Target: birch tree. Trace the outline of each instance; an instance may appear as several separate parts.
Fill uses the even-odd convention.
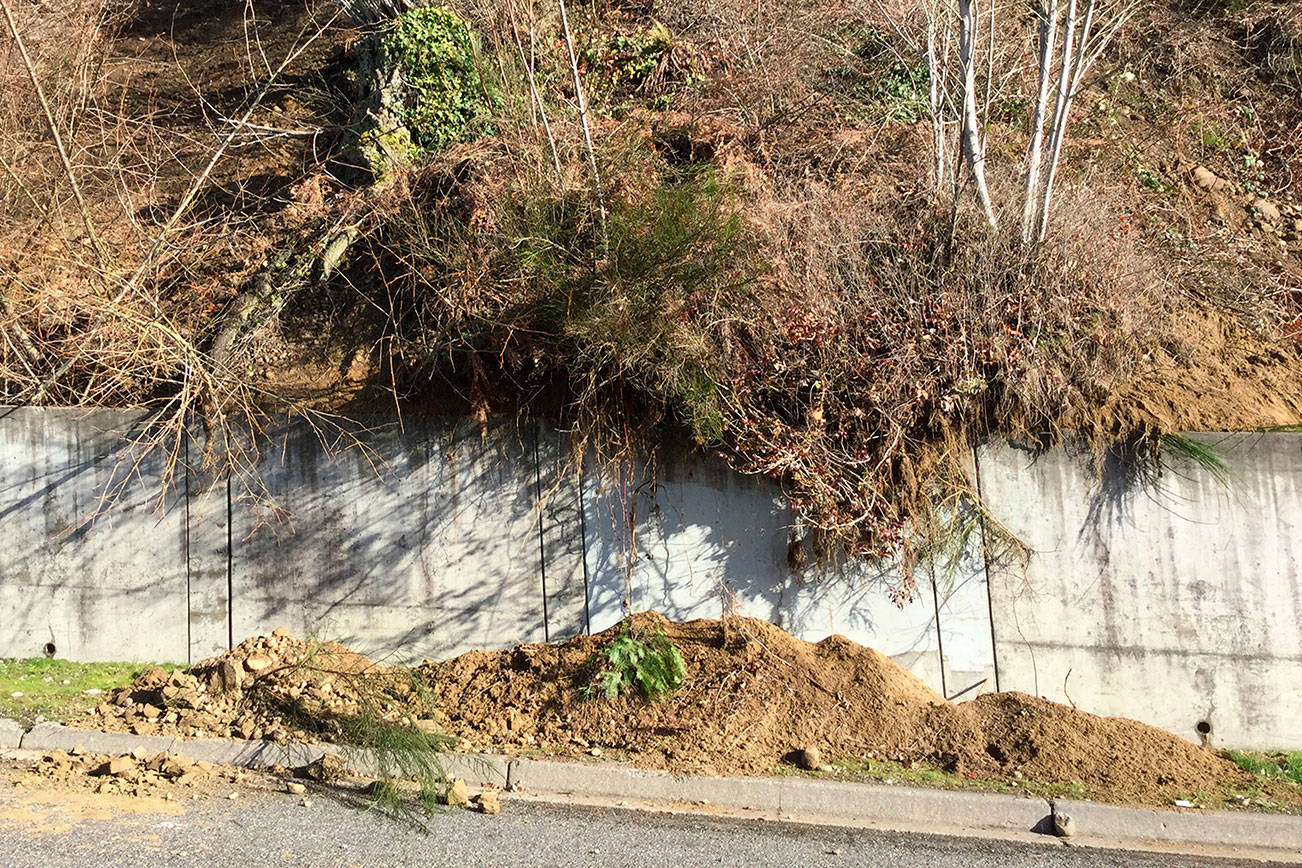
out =
[[[1038,58],[1040,87],[1035,106],[1032,141],[1029,149],[1024,186],[1022,237],[1024,242],[1041,242],[1047,237],[1054,186],[1064,143],[1069,133],[1070,114],[1085,77],[1122,27],[1139,9],[1141,0],[1067,0],[1064,9],[1061,0],[1038,0],[1040,47]],[[1052,122],[1049,130],[1048,161],[1043,164],[1041,152],[1044,120],[1050,112],[1050,79],[1056,74],[1057,86],[1052,93]],[[1062,35],[1060,51],[1054,52],[1060,31]]]
[[[987,179],[987,152],[991,130],[982,119],[987,117],[991,101],[1004,96],[995,86],[996,0],[924,0],[919,7],[925,19],[925,35],[910,37],[878,0],[877,8],[904,41],[926,65],[930,80],[929,101],[933,176],[939,193],[949,173],[950,129],[958,129],[956,172],[963,169],[970,179],[978,206],[991,231],[999,231],[998,214]],[[1035,13],[1037,44],[1033,111],[1020,188],[1021,236],[1024,243],[1040,243],[1047,237],[1055,187],[1075,99],[1091,69],[1121,28],[1140,8],[1143,0],[1027,0]],[[984,94],[976,72],[984,67]],[[1022,71],[1014,68],[1008,79],[1019,80]],[[977,56],[984,41],[988,57]],[[987,39],[979,39],[984,26]]]

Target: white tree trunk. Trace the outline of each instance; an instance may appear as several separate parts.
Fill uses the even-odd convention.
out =
[[[972,176],[977,198],[988,223],[992,229],[998,229],[998,224],[991,201],[985,175],[985,154],[980,135],[976,96],[975,61],[975,43],[978,23],[975,0],[959,0],[960,28],[959,49],[963,75],[963,112],[961,136],[962,150]]]
[[[1078,0],[1068,0],[1054,116],[1050,131],[1049,158],[1045,179],[1039,194],[1037,240],[1042,242],[1047,235],[1052,190],[1061,153],[1061,148],[1067,134],[1072,97],[1072,80],[1076,71],[1077,55],[1076,37]],[[1092,5],[1096,0],[1088,0]]]
[[[589,157],[602,232],[603,257],[608,256],[607,220],[594,144],[591,134],[586,100],[582,84],[572,34],[569,26],[565,0],[558,0],[564,36],[568,52],[584,138]]]
[[[932,126],[932,134],[934,153],[934,194],[939,196],[943,188],[946,173],[945,144],[943,106],[943,67],[937,44],[937,21],[933,9],[928,16],[927,49],[926,61],[929,78],[929,109]]]
[[[1030,242],[1037,222],[1042,160],[1044,130],[1049,108],[1050,85],[1056,44],[1058,9],[1057,0],[1040,0],[1040,41],[1038,58],[1039,68],[1039,79],[1023,193],[1022,241]]]

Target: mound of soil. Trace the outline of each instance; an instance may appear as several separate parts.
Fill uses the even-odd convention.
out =
[[[842,759],[934,764],[958,775],[1070,787],[1107,801],[1169,804],[1172,799],[1248,781],[1248,775],[1214,753],[1151,726],[1121,718],[1102,718],[1020,693],[989,694],[959,705],[949,703],[888,657],[836,635],[814,644],[796,639],[772,624],[751,618],[674,622],[650,612],[632,618],[634,631],[662,630],[681,652],[687,671],[681,687],[658,703],[630,694],[608,702],[597,688],[604,660],[601,654],[623,627],[557,644],[531,644],[489,652],[471,652],[412,670],[382,666],[337,644],[301,641],[278,629],[271,637],[256,637],[183,673],[148,670],[82,721],[83,725],[148,734],[212,735],[277,740],[342,740],[348,718],[363,715],[459,737],[461,749],[577,756],[608,754],[642,767],[701,774],[769,774],[791,753],[816,747],[825,761]]]
[[[599,651],[617,636],[618,628],[558,645],[525,645],[509,650],[469,653],[421,668],[420,673],[440,698],[433,716],[452,733],[490,750],[533,746],[549,753],[580,755],[595,749],[622,756],[635,765],[686,773],[768,774],[792,751],[816,746],[824,759],[886,759],[906,763],[931,763],[958,774],[991,779],[1081,786],[1100,799],[1160,803],[1243,776],[1233,764],[1168,732],[1132,720],[1099,717],[1019,693],[989,694],[959,705],[950,704],[889,658],[837,635],[814,644],[798,640],[770,623],[738,617],[677,623],[648,612],[634,618],[636,629],[662,629],[680,650],[688,671],[681,688],[658,704],[628,695],[613,702],[583,698],[601,671]]]
[[[276,630],[270,637],[250,637],[225,654],[202,661],[187,672],[178,670],[170,674],[159,668],[143,671],[132,684],[118,689],[85,718],[72,724],[145,735],[216,736],[278,741],[333,740],[340,734],[340,722],[363,714],[395,722],[414,723],[427,709],[409,671],[383,666],[337,643],[299,640],[284,630]]]

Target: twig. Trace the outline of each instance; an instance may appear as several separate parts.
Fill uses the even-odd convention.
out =
[[[0,5],[12,38],[18,50],[26,72],[32,83],[48,128],[53,138],[65,173],[78,204],[85,228],[100,260],[101,264],[106,261],[103,247],[95,230],[87,205],[75,176],[66,148],[32,62],[28,54],[7,0],[0,0]]]

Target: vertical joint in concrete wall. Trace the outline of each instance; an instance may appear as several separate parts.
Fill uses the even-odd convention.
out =
[[[227,604],[227,633],[228,649],[234,647],[234,627],[233,608],[234,604],[233,545],[233,508],[231,475],[228,470],[226,477],[225,491],[226,497],[226,568],[227,590],[226,594]]]
[[[191,496],[190,481],[191,469],[190,442],[191,438],[187,429],[183,434],[184,481],[183,485],[184,505],[184,553],[186,572],[186,664],[193,664],[193,640],[191,618],[191,603],[193,592],[191,558],[191,521],[190,508]]]
[[[941,696],[949,698],[946,680],[943,635],[941,627],[940,603],[938,589],[935,577],[935,566],[934,561],[928,561],[928,569],[933,599],[933,608],[935,620],[935,627],[937,642],[937,653],[939,660],[939,666],[941,689]]]
[[[543,501],[541,456],[540,455],[540,422],[535,418],[533,428],[533,454],[535,469],[535,496],[538,533],[539,557],[542,597],[544,641],[550,642],[550,619],[548,609],[546,562],[546,545],[544,524],[545,516]]]
[[[986,581],[987,603],[990,627],[991,650],[996,692],[1001,691],[997,641],[993,606],[992,575],[988,545],[987,541],[990,537],[989,530],[986,526],[985,498],[981,478],[981,463],[979,449],[973,446],[972,454],[975,482],[977,490],[979,517],[982,527],[982,561]]]
[[[588,533],[586,523],[586,511],[587,507],[584,476],[586,465],[587,455],[586,450],[579,463],[577,484],[578,488],[579,507],[578,512],[580,535],[580,544],[584,598],[584,633],[591,635],[591,614],[590,599],[591,587],[588,560]]]

